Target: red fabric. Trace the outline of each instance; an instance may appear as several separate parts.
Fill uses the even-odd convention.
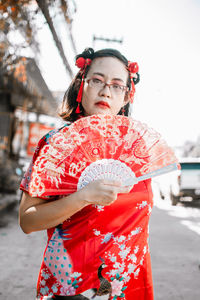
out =
[[[45,296],[54,295],[76,295],[93,288],[100,289],[103,276],[112,287],[110,291],[111,299],[142,300],[153,300],[153,293],[150,257],[148,243],[148,225],[153,203],[152,198],[151,181],[147,180],[137,183],[129,194],[120,194],[117,199],[112,205],[103,207],[92,205],[86,207],[74,215],[59,226],[48,230],[48,239],[47,246],[45,250],[37,284],[37,295],[38,299],[45,299]],[[33,166],[40,153],[41,149],[48,144],[51,137],[56,135],[55,131],[45,136],[39,143],[31,164],[21,184],[20,188],[25,191],[29,192],[29,187],[31,180],[31,174]]]

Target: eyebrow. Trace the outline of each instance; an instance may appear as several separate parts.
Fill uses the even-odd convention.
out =
[[[103,77],[104,77],[106,76],[102,73],[98,72],[94,72],[93,75],[99,75]],[[118,78],[114,78],[111,80],[115,80],[120,81],[124,83],[124,81],[122,79]]]

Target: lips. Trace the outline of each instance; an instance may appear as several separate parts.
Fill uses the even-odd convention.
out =
[[[105,108],[107,108],[105,107],[110,108],[109,104],[107,102],[103,101],[100,101],[95,104],[95,105],[99,106],[103,108],[103,107]]]

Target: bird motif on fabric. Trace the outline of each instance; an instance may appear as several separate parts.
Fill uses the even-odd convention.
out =
[[[111,298],[112,292],[112,288],[111,284],[107,279],[103,277],[101,273],[102,273],[103,268],[107,267],[103,258],[100,257],[102,263],[98,269],[98,277],[100,281],[100,285],[99,289],[94,289],[92,290],[96,293],[92,296],[91,300],[95,298],[95,296],[100,296],[109,294],[109,296],[108,300],[112,299]]]
[[[79,300],[88,300],[93,299],[95,300],[97,296],[101,296],[108,295],[108,298],[106,299],[110,300],[111,299],[112,289],[111,283],[105,278],[102,275],[102,271],[106,266],[104,259],[100,257],[102,264],[99,266],[98,271],[98,277],[100,281],[100,285],[99,289],[94,288],[89,290],[88,290],[82,294],[71,296],[70,295],[70,299]],[[67,299],[65,300],[69,299],[69,296],[60,296],[56,295],[53,299]],[[88,298],[91,291],[94,294]]]

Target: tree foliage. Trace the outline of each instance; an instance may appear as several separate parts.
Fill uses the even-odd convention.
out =
[[[44,24],[39,24],[36,21],[38,14],[44,14],[40,5],[41,2],[46,11],[48,11],[56,7],[60,14],[63,14],[65,20],[70,29],[71,27],[72,19],[71,15],[76,12],[76,8],[75,3],[71,0],[45,0],[41,1],[33,0],[0,0],[0,61],[1,73],[3,69],[4,70],[8,71],[12,69],[19,54],[24,49],[31,48],[36,56],[39,52],[39,44],[36,37],[36,34],[38,31]],[[45,19],[44,23],[53,22],[53,16],[49,14],[50,16],[50,20]],[[75,46],[72,35],[71,38],[72,45],[75,51]],[[69,7],[73,5],[73,10]],[[69,3],[74,4],[69,6]],[[66,67],[69,68],[69,65]]]

